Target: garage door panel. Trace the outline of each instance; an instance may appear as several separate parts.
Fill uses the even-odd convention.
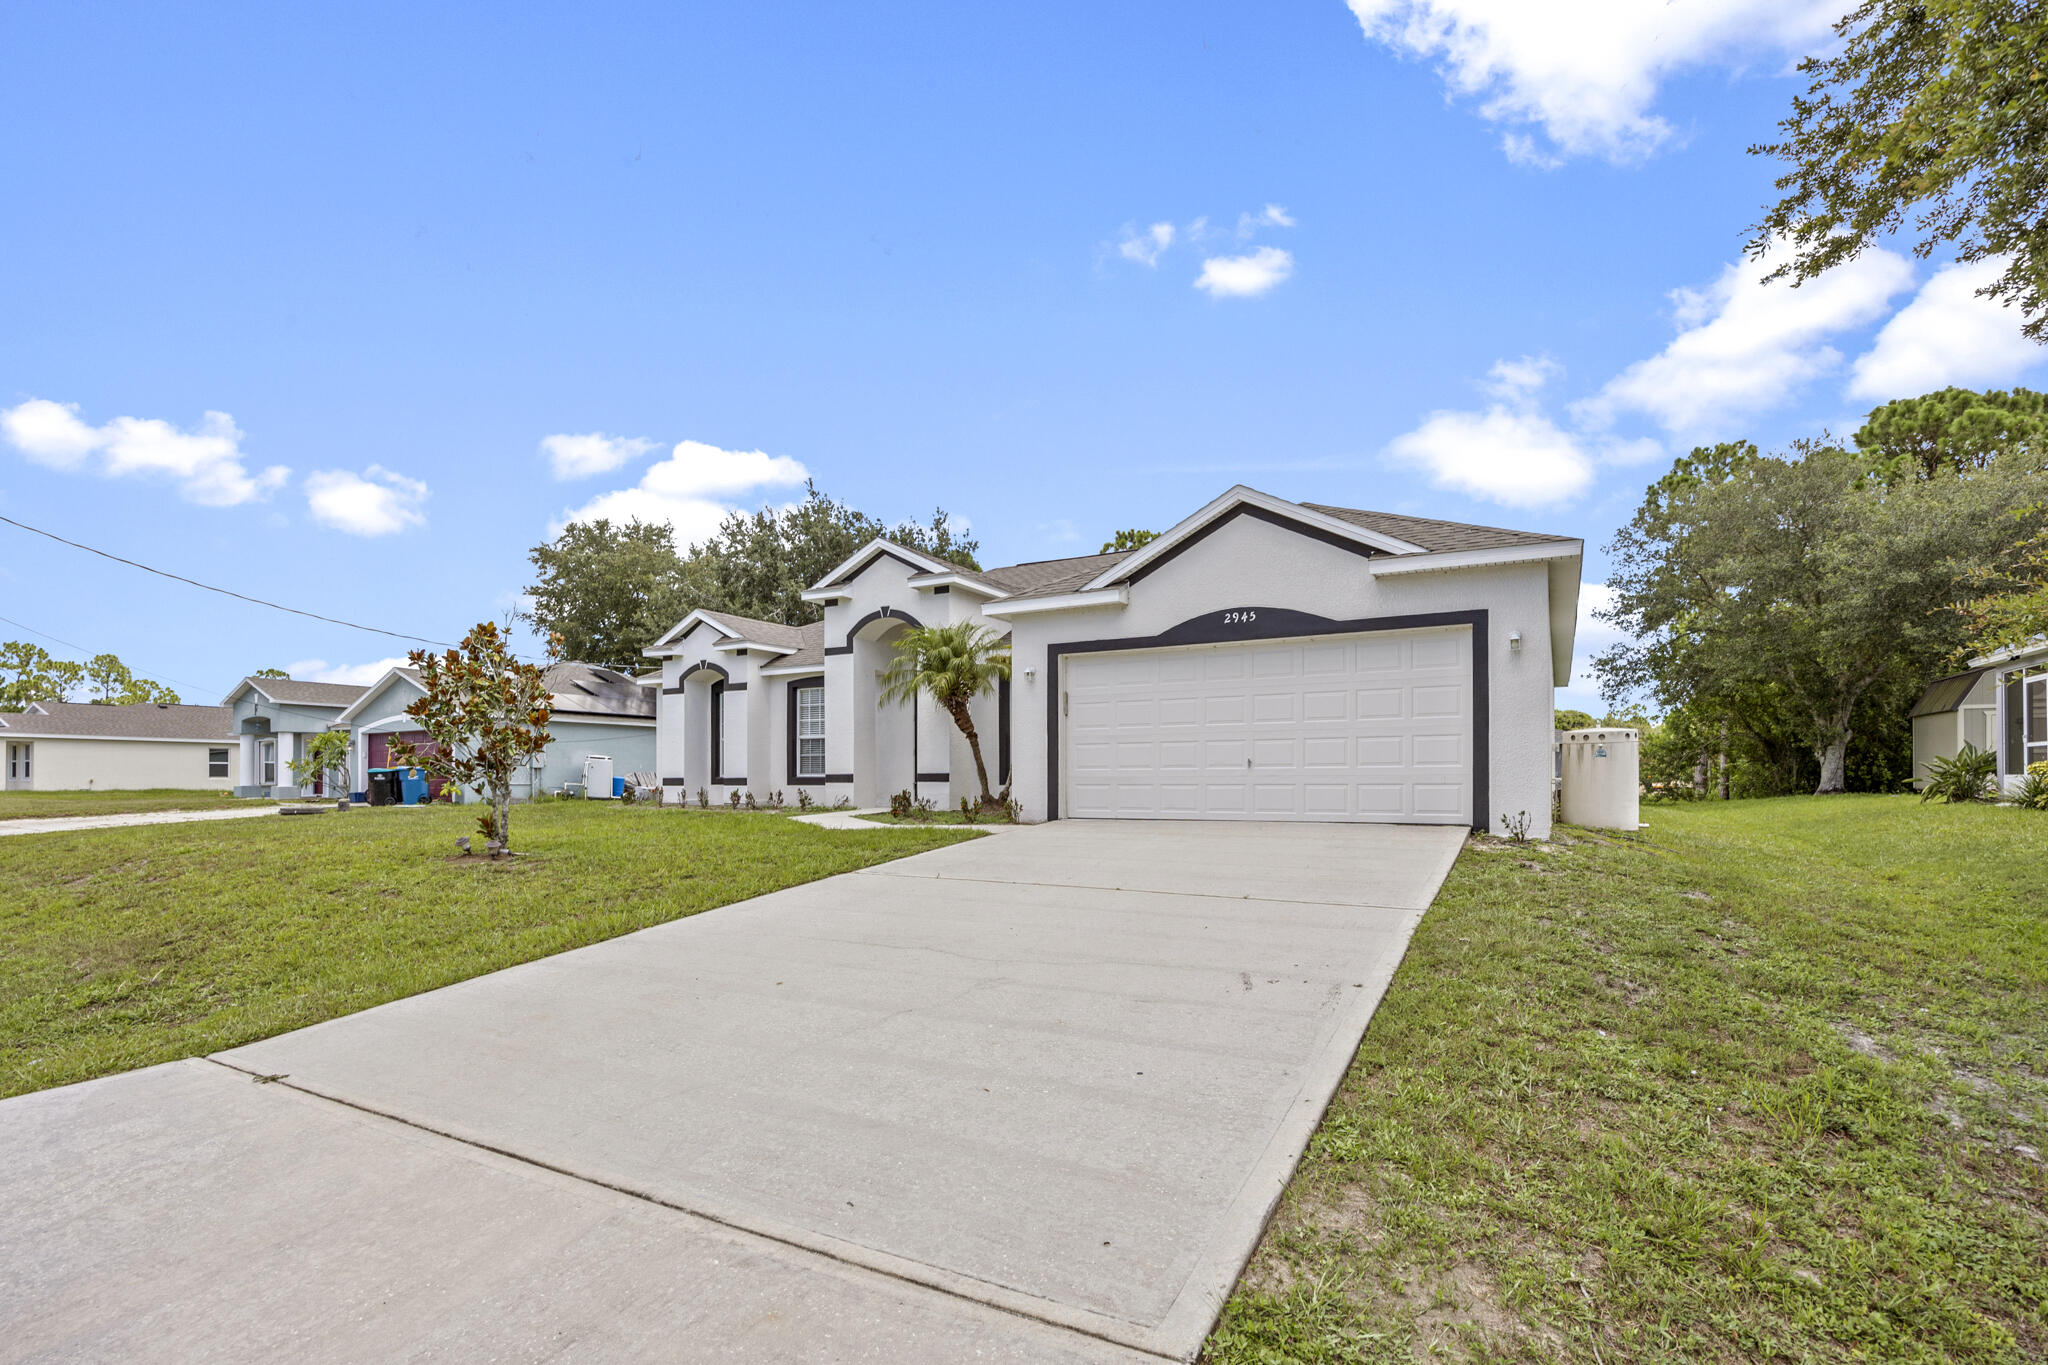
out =
[[[1465,758],[1465,736],[1456,734],[1418,734],[1412,740],[1413,764],[1418,767],[1462,766]]]
[[[1464,689],[1456,685],[1416,686],[1411,690],[1413,715],[1419,718],[1460,717],[1465,714]]]
[[[1062,680],[1068,694],[1064,734],[1069,815],[1105,817],[1469,822],[1472,814],[1470,631],[1462,628],[1179,648],[1067,659]]]
[[[1409,701],[1407,688],[1375,688],[1358,690],[1355,694],[1356,716],[1362,720],[1398,720],[1407,717]]]
[[[1297,692],[1259,692],[1252,697],[1251,718],[1254,724],[1292,724],[1298,720],[1300,713],[1300,698]]]

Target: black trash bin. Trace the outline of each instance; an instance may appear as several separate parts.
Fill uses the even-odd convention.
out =
[[[374,769],[368,774],[367,795],[368,803],[373,806],[397,804],[400,798],[400,773],[390,769]]]

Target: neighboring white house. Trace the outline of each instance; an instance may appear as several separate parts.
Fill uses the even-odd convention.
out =
[[[306,737],[332,727],[343,710],[359,699],[366,689],[352,685],[250,676],[237,685],[222,703],[233,712],[233,731],[237,745],[234,794],[243,797],[291,797],[327,794],[325,781],[317,781],[302,790],[289,764],[303,756]]]
[[[2031,763],[2048,762],[2048,636],[2019,649],[2007,649],[1970,660],[1970,669],[1932,682],[1912,710],[1914,779],[1919,782],[1929,778],[1932,758],[1953,758],[1965,743],[1996,754],[1998,774],[2003,786],[2016,786]]]
[[[548,665],[543,675],[555,708],[548,730],[553,740],[514,781],[513,798],[520,800],[582,780],[585,758],[594,754],[609,757],[618,776],[655,770],[656,693],[659,677],[638,678],[581,662]],[[356,791],[363,794],[369,770],[386,766],[391,739],[401,737],[424,750],[431,740],[405,710],[425,694],[419,674],[408,667],[392,668],[336,717],[334,724],[352,731],[350,771]],[[456,800],[475,800],[473,793],[458,792]]]
[[[0,713],[0,753],[4,753],[6,790],[114,790],[181,789],[230,791],[234,785],[231,711],[224,707],[147,703],[117,706],[37,701],[18,713]]]
[[[1240,485],[1137,550],[970,571],[884,540],[870,542],[802,595],[823,608],[823,621],[798,627],[694,610],[645,652],[663,662],[656,762],[667,800],[811,789],[819,799],[877,806],[906,788],[948,805],[976,794],[967,743],[930,700],[880,707],[878,682],[895,642],[909,627],[967,620],[1010,638],[1013,680],[972,708],[993,785],[1009,785],[1028,818],[1142,818],[1412,822],[1494,827],[1524,811],[1537,833],[1549,829],[1554,689],[1569,681],[1583,545],[1579,539],[1281,500]]]

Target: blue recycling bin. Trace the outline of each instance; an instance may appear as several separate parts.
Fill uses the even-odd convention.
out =
[[[622,799],[625,793],[626,779],[622,776],[614,776],[612,794],[614,798]]]
[[[401,794],[400,799],[402,804],[413,805],[425,803],[429,798],[430,790],[428,782],[422,770],[417,768],[403,770],[401,781]]]

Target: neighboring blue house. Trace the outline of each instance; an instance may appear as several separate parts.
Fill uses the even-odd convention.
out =
[[[544,674],[556,708],[548,729],[554,740],[514,782],[513,799],[523,800],[582,780],[585,758],[595,754],[610,757],[616,775],[654,771],[657,675],[641,680],[609,669],[578,663],[549,665]],[[370,769],[387,766],[388,747],[395,736],[424,747],[429,739],[405,710],[425,694],[418,673],[402,666],[391,670],[338,713],[334,723],[352,731],[350,771],[355,792],[363,793]],[[463,790],[456,800],[475,801],[475,794]]]
[[[325,780],[302,789],[289,766],[292,760],[303,757],[305,736],[333,727],[342,713],[366,691],[359,686],[261,677],[245,678],[221,703],[232,712],[231,731],[238,745],[233,792],[238,797],[284,798],[328,794]],[[345,787],[347,774],[340,774],[335,786]]]

